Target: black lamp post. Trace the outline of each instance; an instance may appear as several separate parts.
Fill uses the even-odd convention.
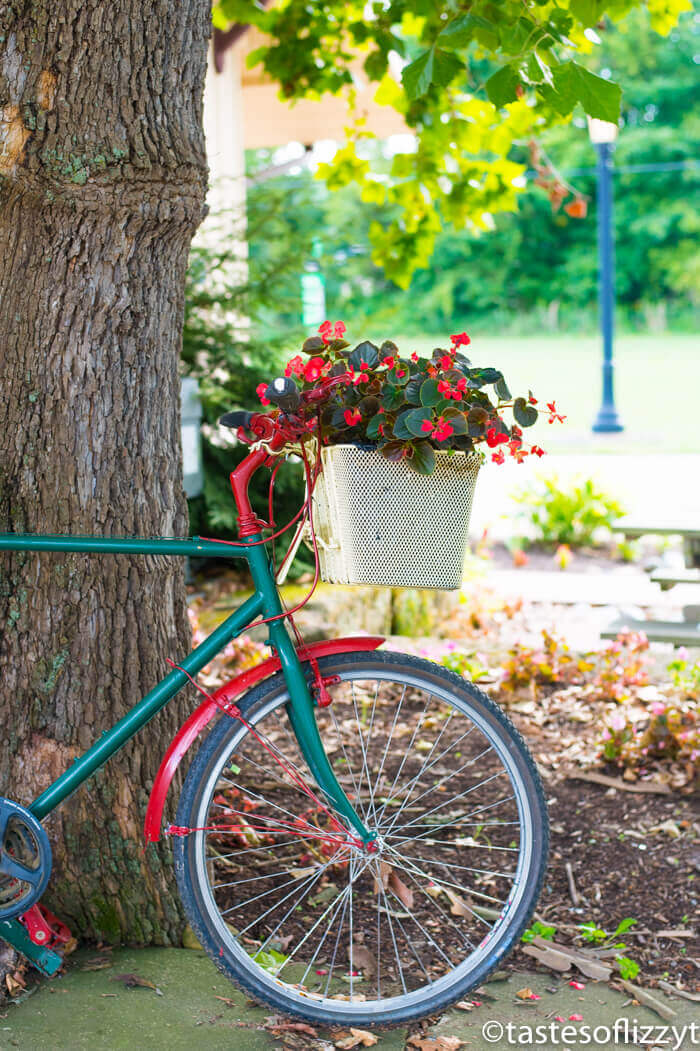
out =
[[[623,428],[618,416],[614,399],[614,378],[613,344],[615,293],[613,218],[612,159],[618,129],[615,123],[588,118],[589,134],[598,156],[597,175],[598,244],[599,260],[599,299],[600,319],[603,345],[602,388],[602,403],[592,429],[596,433],[621,432]]]

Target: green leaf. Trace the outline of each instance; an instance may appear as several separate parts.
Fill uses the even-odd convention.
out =
[[[252,957],[255,963],[263,969],[274,975],[279,971],[283,964],[287,961],[288,957],[280,953],[273,949],[256,952]]]
[[[393,426],[393,436],[398,439],[407,440],[413,438],[413,433],[408,426],[408,418],[412,412],[422,410],[405,410],[397,416]]]
[[[406,400],[404,389],[394,386],[387,386],[382,395],[382,405],[387,411],[391,411],[400,407]]]
[[[464,67],[463,63],[454,55],[433,46],[404,68],[402,74],[402,83],[408,99],[412,101],[425,95],[432,83],[441,86],[448,85]]]
[[[423,441],[413,444],[413,453],[407,461],[408,465],[416,472],[423,475],[428,475],[432,474],[435,468],[435,452],[431,445],[426,441]]]
[[[438,37],[439,46],[450,49],[460,49],[465,47],[472,41],[476,30],[480,28],[493,33],[493,25],[487,19],[471,14],[464,14],[451,21],[440,33]]]
[[[438,382],[434,379],[428,379],[420,386],[420,401],[423,406],[431,407],[436,405],[442,400],[442,396],[438,391]]]
[[[402,417],[405,416],[405,425],[411,436],[424,438],[426,433],[423,429],[423,424],[427,421],[431,421],[432,415],[430,408],[421,408],[407,411]],[[394,430],[395,436],[397,432],[395,426]]]
[[[623,980],[633,980],[638,976],[640,968],[636,962],[625,956],[618,956],[615,958],[619,968],[620,974]]]
[[[444,420],[448,420],[453,429],[453,435],[458,436],[467,434],[467,420],[465,414],[458,410],[454,410],[450,408],[443,413]]]
[[[527,404],[523,396],[515,399],[513,406],[513,415],[517,423],[523,427],[529,427],[536,423],[538,417],[538,413],[535,407]]]
[[[407,363],[399,361],[394,369],[386,371],[386,383],[397,386],[404,386],[410,381],[410,370]]]
[[[577,102],[580,102],[586,114],[592,117],[617,124],[620,112],[621,90],[619,85],[596,75],[571,60],[570,62],[553,67],[553,90],[547,92],[545,96],[562,115],[566,115],[572,111]]]
[[[624,933],[637,923],[637,920],[635,918],[627,917],[620,922],[614,933],[613,938]]]
[[[487,368],[477,368],[469,370],[468,375],[468,386],[471,388],[479,388],[486,384],[494,384],[503,378],[501,371],[489,367]]]
[[[370,419],[366,429],[366,434],[369,439],[377,439],[380,437],[379,428],[384,421],[385,417],[381,414],[377,414]]]
[[[489,100],[499,108],[517,99],[517,88],[521,82],[520,77],[514,66],[506,65],[489,77],[484,86]]]
[[[591,27],[597,24],[606,6],[605,0],[570,0],[569,7],[572,14],[586,27]]]
[[[497,380],[494,386],[495,392],[502,401],[507,401],[511,399],[511,393],[503,376],[501,376],[499,380]]]
[[[429,49],[421,54],[411,63],[402,70],[402,83],[408,99],[412,101],[426,93],[432,82],[433,64],[433,51]]]
[[[377,347],[369,341],[364,341],[356,346],[350,354],[348,358],[348,362],[356,371],[360,370],[362,363],[367,364],[370,368],[374,368],[378,362],[379,358],[379,351]]]
[[[422,377],[418,376],[411,379],[405,388],[405,400],[409,403],[417,405],[421,403],[421,398],[420,393],[423,382]]]

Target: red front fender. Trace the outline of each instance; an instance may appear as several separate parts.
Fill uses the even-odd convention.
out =
[[[245,671],[219,688],[213,695],[213,699],[205,699],[182,726],[174,738],[164,756],[155,779],[149,800],[144,825],[144,834],[147,842],[157,842],[160,837],[163,810],[168,790],[177,767],[194,740],[215,715],[221,711],[220,704],[231,701],[247,692],[258,682],[278,671],[282,665],[278,657],[270,657],[265,661]],[[378,648],[384,641],[384,637],[365,636],[355,638],[349,637],[315,643],[299,648],[298,654],[301,661],[306,661],[313,657],[317,658],[333,654],[351,652],[356,650],[369,651]]]

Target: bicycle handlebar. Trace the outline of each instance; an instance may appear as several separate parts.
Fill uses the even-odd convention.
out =
[[[315,387],[301,393],[292,377],[279,377],[270,382],[262,397],[280,409],[281,415],[277,418],[271,415],[240,410],[233,411],[225,414],[219,419],[219,424],[235,429],[240,440],[246,440],[246,435],[242,432],[246,431],[263,440],[268,440],[275,436],[277,445],[283,445],[285,440],[292,441],[308,431],[307,420],[303,412],[304,407],[317,407],[329,399],[334,388],[349,382],[349,377],[345,372],[339,375],[325,378]]]

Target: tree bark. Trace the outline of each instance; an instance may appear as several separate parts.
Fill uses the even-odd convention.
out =
[[[180,452],[178,359],[182,326],[184,277],[190,240],[203,215],[206,175],[201,106],[210,18],[208,0],[10,0],[0,22],[0,531],[117,535],[186,535],[187,521]],[[165,657],[180,658],[190,647],[180,560],[152,557],[40,554],[0,554],[0,721],[0,794],[28,803],[169,671]],[[166,847],[142,849],[142,824],[148,793],[166,743],[181,720],[184,705],[177,700],[46,822],[54,852],[54,875],[45,900],[78,933],[115,942],[179,944],[182,918]]]

